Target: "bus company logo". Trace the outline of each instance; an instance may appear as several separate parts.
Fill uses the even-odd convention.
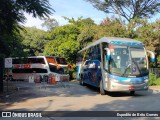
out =
[[[2,117],[11,117],[11,112],[2,112]]]

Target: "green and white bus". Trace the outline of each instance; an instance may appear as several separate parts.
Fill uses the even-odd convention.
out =
[[[78,80],[79,78],[81,86],[82,85],[87,84],[100,88],[100,92],[102,95],[106,94],[106,91],[130,91],[131,94],[134,95],[135,91],[143,90],[147,90],[148,88],[149,74],[149,61],[147,55],[147,53],[149,53],[151,57],[152,62],[156,61],[155,60],[155,56],[153,52],[146,50],[143,43],[139,41],[127,38],[105,37],[103,37],[84,48],[78,52],[77,63],[77,71],[76,76]]]

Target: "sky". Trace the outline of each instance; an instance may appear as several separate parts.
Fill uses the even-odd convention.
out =
[[[107,17],[112,16],[109,14],[107,14],[102,11],[100,11],[93,7],[90,3],[85,1],[86,0],[49,0],[50,3],[52,8],[56,11],[52,13],[54,14],[49,17],[56,19],[58,21],[59,25],[63,25],[69,23],[61,16],[69,17],[67,18],[72,18],[72,17],[77,20],[78,18],[79,17],[88,18],[88,17],[94,20],[96,24],[98,24],[104,19]],[[41,26],[41,24],[44,22],[38,18],[34,18],[30,15],[26,14],[25,15],[27,19],[25,24],[23,25],[26,26],[30,27],[34,26],[40,29],[46,29]],[[155,15],[157,16],[153,16],[153,18],[149,19],[149,22],[153,22],[157,19],[160,19],[160,14]]]

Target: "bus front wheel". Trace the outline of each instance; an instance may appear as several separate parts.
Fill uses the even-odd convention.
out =
[[[101,95],[105,95],[106,93],[106,92],[103,88],[102,79],[100,82],[100,93]]]

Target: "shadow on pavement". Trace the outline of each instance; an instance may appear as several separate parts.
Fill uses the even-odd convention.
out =
[[[5,110],[9,107],[13,106],[14,104],[15,103],[24,102],[30,99],[39,98],[43,98],[51,96],[54,97],[54,96],[73,97],[94,96],[98,94],[99,94],[99,89],[89,86],[80,86],[78,82],[74,83],[70,82],[68,87],[56,86],[51,86],[47,87],[41,86],[42,87],[36,85],[21,81],[21,82],[16,83],[16,82],[9,83],[16,87],[20,87],[19,91],[17,89],[11,94],[7,96],[8,95],[1,96],[0,110]],[[160,93],[158,91],[157,93],[150,89],[148,92],[137,92],[135,96],[130,97],[126,100],[127,99],[121,100],[119,100],[118,97],[126,97],[130,96],[130,92],[107,92],[107,95],[103,96],[107,98],[106,96],[113,97],[117,97],[117,101],[115,98],[113,101],[106,103],[102,104],[96,103],[95,106],[90,109],[81,109],[81,111],[115,111],[120,110],[134,111],[138,110],[141,111],[146,110],[150,111],[159,110],[160,103],[159,101],[160,97]],[[46,106],[33,109],[26,109],[25,106],[20,109],[13,109],[13,111],[22,111],[20,110],[28,111],[32,110],[39,111],[44,111],[53,104],[53,100],[49,100]],[[59,109],[59,111],[70,111],[70,109]],[[154,106],[152,103],[154,100]],[[81,104],[85,105],[85,102]],[[139,97],[139,99],[135,98]],[[148,97],[153,96],[150,98]],[[67,108],[66,105],[65,108]]]

